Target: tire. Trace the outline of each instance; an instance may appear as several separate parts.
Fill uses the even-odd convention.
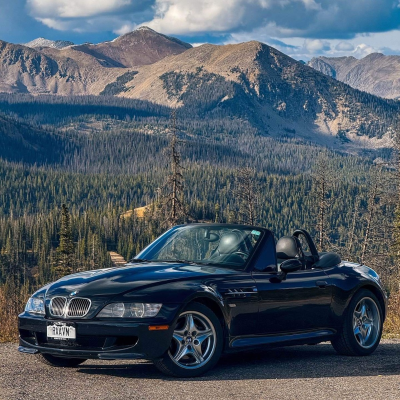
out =
[[[39,361],[47,365],[54,367],[62,367],[71,368],[76,367],[86,361],[86,359],[72,358],[66,358],[54,356],[49,354],[44,354],[40,353],[35,355]]]
[[[350,356],[366,356],[372,354],[378,346],[382,336],[383,320],[383,315],[381,306],[376,296],[370,290],[362,289],[355,294],[350,302],[344,317],[344,322],[337,336],[331,341],[332,345],[338,354]],[[362,306],[365,305],[364,312]]]
[[[156,367],[162,372],[168,375],[182,378],[200,376],[215,366],[221,355],[223,348],[223,330],[220,322],[214,312],[204,305],[199,303],[191,303],[182,311],[178,318],[171,343],[169,348],[162,357],[153,361]]]

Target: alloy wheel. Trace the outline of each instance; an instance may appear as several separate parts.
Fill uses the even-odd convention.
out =
[[[216,346],[216,331],[211,321],[206,316],[199,312],[195,311],[188,311],[182,313],[179,317],[173,335],[173,339],[169,351],[169,355],[173,362],[179,366],[186,369],[195,369],[204,366],[214,354]]]
[[[381,322],[379,308],[373,299],[368,297],[364,297],[358,302],[353,314],[353,330],[355,338],[360,346],[366,349],[373,347],[380,336]]]

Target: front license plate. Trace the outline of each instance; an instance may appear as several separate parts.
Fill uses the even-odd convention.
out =
[[[57,322],[49,322],[47,326],[47,338],[58,340],[75,340],[76,338],[76,329],[73,323]]]

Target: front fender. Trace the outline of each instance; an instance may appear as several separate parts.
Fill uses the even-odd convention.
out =
[[[344,264],[328,272],[327,272],[333,285],[332,310],[333,323],[336,327],[340,327],[342,325],[344,316],[351,300],[356,292],[363,288],[366,288],[372,291],[378,298],[381,302],[383,312],[385,318],[387,307],[387,297],[385,291],[380,282],[376,277],[372,277],[368,272],[369,268],[364,266],[354,264],[348,265]]]

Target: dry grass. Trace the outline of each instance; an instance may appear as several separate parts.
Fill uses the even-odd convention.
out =
[[[388,314],[385,322],[383,336],[386,338],[400,338],[400,292],[397,293],[391,295],[389,299],[388,310]]]
[[[18,314],[22,312],[29,297],[28,290],[24,289],[24,288],[17,292],[13,287],[7,286],[0,286],[0,343],[14,341],[18,340]]]
[[[150,210],[151,205],[145,205],[147,206],[140,207],[133,210],[129,210],[122,214],[121,213],[121,218],[128,218],[132,216],[134,213],[137,218],[143,218],[145,217],[145,213]]]

